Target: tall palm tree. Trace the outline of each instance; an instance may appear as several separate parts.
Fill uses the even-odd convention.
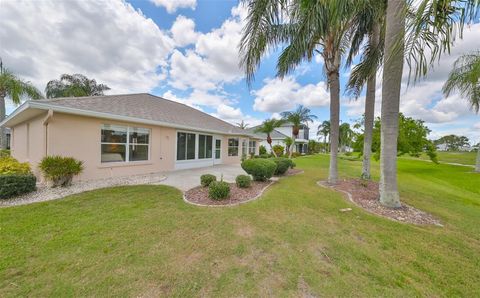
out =
[[[383,75],[381,124],[380,181],[380,203],[388,207],[401,207],[397,182],[397,150],[400,92],[402,80],[403,62],[405,57],[410,69],[409,74],[413,74],[415,79],[425,75],[442,53],[449,52],[453,42],[457,35],[461,37],[465,23],[473,21],[478,14],[479,0],[456,1],[452,0],[423,0],[414,2],[415,6],[406,6],[405,0],[388,0],[386,18],[385,48],[384,52],[385,57]]]
[[[475,52],[461,56],[455,62],[447,80],[444,85],[442,91],[448,97],[453,91],[459,91],[462,96],[467,99],[472,109],[477,113],[479,112],[480,104],[480,50]],[[480,173],[480,147],[477,150],[477,155],[475,171]]]
[[[317,119],[317,116],[312,114],[310,109],[307,108],[300,104],[295,111],[287,111],[280,113],[284,121],[290,123],[292,126],[292,134],[293,140],[292,147],[294,143],[295,145],[295,141],[298,137],[299,132],[302,126],[308,124],[308,122],[313,122],[314,119]],[[290,148],[289,153],[289,158],[291,158],[293,148]]]
[[[325,153],[329,152],[328,151],[327,144],[327,138],[329,137],[330,129],[330,121],[326,120],[322,122],[318,127],[317,135],[321,135],[323,136],[324,146]]]
[[[277,62],[277,75],[282,78],[305,60],[310,61],[315,54],[320,54],[324,61],[324,71],[326,75],[330,92],[331,154],[328,181],[336,184],[338,177],[337,161],[340,105],[340,87],[339,72],[341,64],[342,56],[348,47],[351,27],[354,15],[363,9],[364,1],[342,0],[318,1],[288,0],[244,0],[248,6],[247,22],[240,44],[241,65],[245,70],[248,83],[253,80],[255,71],[265,53],[269,50],[285,46]]]
[[[243,119],[240,123],[236,123],[237,126],[242,129],[247,129],[249,125],[249,124],[244,122],[244,121]]]
[[[48,82],[45,91],[47,98],[70,97],[95,96],[99,96],[104,95],[104,91],[111,90],[108,86],[104,84],[97,84],[96,80],[87,78],[87,77],[81,74],[75,74],[71,75],[67,74],[62,74],[59,80],[52,80]]]
[[[349,123],[342,123],[339,128],[339,141],[340,147],[342,152],[345,152],[345,147],[350,146],[352,142],[352,138],[354,137],[354,133],[352,129],[351,128]]]
[[[7,69],[4,68],[0,59],[0,123],[4,120],[6,116],[6,108],[5,103],[6,97],[10,98],[15,105],[17,105],[21,103],[22,98],[27,97],[27,98],[38,99],[43,97],[40,91],[29,82],[27,82],[19,78],[13,73]],[[6,135],[6,131],[4,127],[0,127],[0,149],[6,149],[7,144]]]
[[[263,121],[261,125],[254,130],[254,132],[259,133],[265,133],[267,136],[267,143],[269,144],[271,151],[274,155],[276,158],[277,156],[273,149],[272,144],[271,133],[277,128],[281,126],[284,122],[282,120],[278,120],[273,118],[272,119],[268,119]]]

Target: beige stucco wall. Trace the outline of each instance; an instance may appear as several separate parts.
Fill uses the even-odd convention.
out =
[[[53,113],[48,123],[48,128],[43,124],[48,113],[44,114],[12,128],[12,155],[19,160],[30,162],[38,178],[42,180],[36,167],[38,162],[47,154],[73,157],[84,162],[84,171],[76,180],[85,180],[124,176],[174,170],[176,163],[176,139],[177,129],[171,128],[132,123],[59,113]],[[148,161],[144,161],[124,163],[101,163],[101,128],[103,124],[121,125],[126,126],[146,128],[150,129],[150,157]],[[239,156],[228,157],[228,135],[223,135],[222,140],[222,163],[227,164],[240,163],[242,152],[241,144],[244,138],[240,138],[239,149]],[[256,151],[258,155],[258,142]]]

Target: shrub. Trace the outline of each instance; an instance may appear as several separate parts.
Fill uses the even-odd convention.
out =
[[[279,156],[283,155],[284,151],[284,146],[278,144],[273,146],[273,151],[277,154],[275,155]]]
[[[209,186],[209,198],[213,200],[223,200],[227,198],[229,196],[230,192],[230,186],[227,182],[221,181],[213,181]]]
[[[0,175],[22,174],[31,174],[31,170],[29,164],[25,162],[26,163],[22,163],[18,161],[14,158],[9,156],[4,156],[0,158]]]
[[[202,174],[200,178],[201,182],[201,186],[206,187],[208,187],[212,182],[216,181],[216,176],[211,174],[204,174],[203,176]]]
[[[77,175],[81,173],[83,169],[83,162],[75,159],[71,157],[53,156],[48,156],[43,158],[39,165],[39,167],[46,179],[52,181],[52,187],[62,186],[66,186],[70,185],[72,180],[73,176]]]
[[[266,154],[267,154],[267,150],[265,146],[261,145],[259,147],[259,155]]]
[[[241,188],[247,188],[251,186],[251,182],[252,180],[250,176],[246,175],[238,175],[236,178],[236,185]]]
[[[1,149],[0,152],[0,158],[7,157],[11,156],[10,150],[6,149]]]
[[[294,167],[293,162],[291,159],[282,157],[277,157],[279,158],[271,158],[270,160],[274,161],[276,164],[276,169],[274,173],[276,175],[282,175],[286,173],[289,168],[293,168]]]
[[[20,195],[26,193],[36,190],[36,177],[31,174],[7,174],[5,175],[0,175],[0,199],[5,199]]]
[[[265,181],[272,177],[275,171],[277,166],[275,162],[269,159],[251,159],[245,161],[241,163],[242,168],[249,174],[253,176],[253,180],[258,181]]]
[[[302,155],[298,152],[293,152],[291,156],[293,158],[295,158],[300,156]]]

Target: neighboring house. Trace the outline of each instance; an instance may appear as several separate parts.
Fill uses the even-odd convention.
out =
[[[284,123],[281,127],[277,127],[271,135],[272,141],[272,146],[279,144],[285,147],[285,143],[284,141],[287,136],[293,138],[292,128],[293,128],[292,124],[288,123]],[[300,129],[298,137],[295,141],[295,145],[292,152],[297,152],[303,154],[308,153],[309,130],[308,126],[304,125]],[[264,145],[268,152],[272,151],[271,150],[269,145],[267,142],[267,135],[263,133],[255,133],[255,130],[259,127],[258,126],[247,129],[250,133],[254,133],[257,137],[261,139],[260,145]]]
[[[132,175],[209,166],[216,164],[231,164],[240,163],[242,155],[250,151],[258,155],[258,146],[248,147],[250,141],[259,141],[255,136],[235,126],[186,105],[148,94],[118,95],[27,101],[18,108],[0,124],[11,129],[11,155],[22,162],[27,161],[31,163],[37,176],[40,176],[36,166],[43,157],[49,155],[71,156],[84,162],[84,170],[78,179],[83,180]]]

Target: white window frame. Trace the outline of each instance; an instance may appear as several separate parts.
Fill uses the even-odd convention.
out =
[[[180,130],[176,130],[176,132],[175,137],[176,135],[175,144],[175,162],[178,163],[185,163],[199,161],[210,161],[214,159],[215,155],[215,139],[214,135],[206,133],[190,131]],[[178,160],[178,135],[179,133],[194,134],[195,136],[195,157],[194,159],[190,159]],[[199,158],[199,135],[210,136],[212,137],[212,157],[210,158]]]
[[[248,145],[248,154],[253,154],[254,156],[256,152],[257,142],[256,140],[249,140]],[[254,145],[256,146],[251,146],[252,143],[256,144]],[[253,152],[251,152],[251,150],[253,147]]]
[[[230,157],[238,157],[240,152],[239,153],[240,149],[240,138],[236,137],[238,138],[228,138],[227,141],[227,155]],[[236,139],[238,143],[237,146],[230,146],[230,139]],[[234,148],[236,147],[237,149],[237,154],[235,155],[230,155],[230,148]]]
[[[214,158],[214,150],[215,152],[214,145],[214,136],[212,135],[200,133],[197,136],[198,142],[196,148],[198,151],[196,154],[199,160],[210,160]],[[208,138],[206,137],[210,137],[212,138],[211,147],[211,152],[212,156],[209,158],[207,157],[202,158],[199,156],[200,150],[199,145],[200,147],[200,136],[204,136],[205,137],[204,152],[206,157],[207,154],[207,144],[208,144],[207,140]]]
[[[105,123],[101,125],[100,132],[100,164],[131,163],[136,163],[149,162],[151,159],[151,150],[152,136],[151,129],[143,127],[135,127],[123,125],[111,124],[107,124]],[[148,155],[146,160],[130,161],[130,129],[143,129],[148,130],[148,144],[133,144],[139,146],[148,146]],[[102,145],[125,145],[125,161],[105,162],[102,161]],[[115,128],[113,127],[122,128],[126,128],[127,136],[126,143],[121,143],[101,142],[101,130],[109,128],[106,127]]]

